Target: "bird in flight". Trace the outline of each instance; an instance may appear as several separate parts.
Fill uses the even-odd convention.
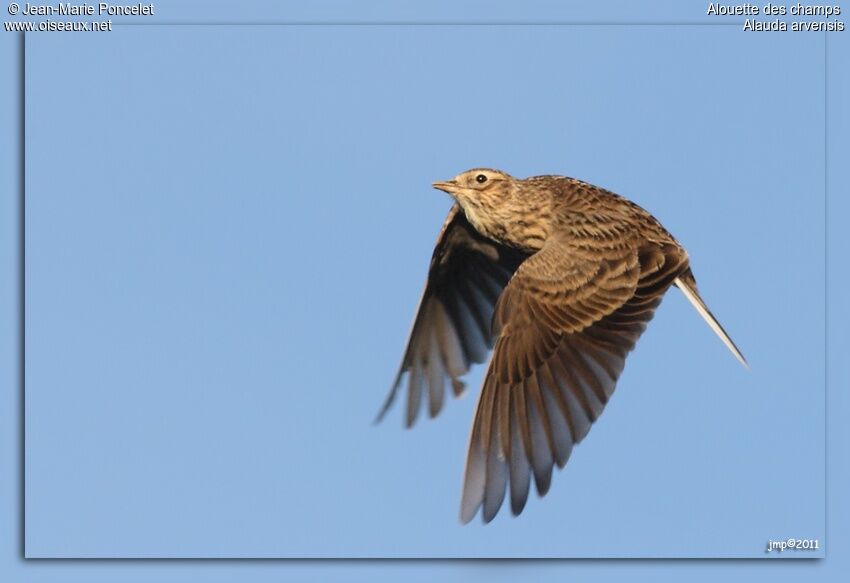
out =
[[[549,490],[554,465],[564,468],[574,446],[584,438],[610,398],[629,354],[670,286],[676,286],[744,366],[744,357],[700,297],[686,251],[652,215],[631,201],[609,191],[569,177],[549,175],[518,179],[498,170],[477,168],[432,186],[451,195],[456,201],[441,229],[400,369],[377,420],[383,417],[406,382],[406,427],[414,425],[426,395],[431,418],[442,410],[447,384],[456,397],[464,391],[463,377],[474,363],[483,363],[492,347],[492,356],[477,403],[467,454],[460,517],[465,524],[481,509],[484,523],[494,519],[509,489],[512,514],[519,515],[527,502],[532,476],[540,497]]]

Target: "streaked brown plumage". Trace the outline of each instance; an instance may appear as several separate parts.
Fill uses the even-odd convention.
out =
[[[385,414],[408,374],[406,426],[414,425],[426,388],[431,418],[441,411],[447,379],[456,396],[464,390],[461,379],[473,363],[482,363],[496,343],[476,409],[469,445],[461,507],[461,521],[468,522],[482,506],[484,522],[489,522],[499,510],[509,485],[512,513],[517,516],[526,504],[532,474],[540,497],[549,490],[553,466],[564,467],[574,445],[583,439],[611,396],[626,359],[671,284],[678,287],[742,363],[746,361],[698,295],[686,251],[646,210],[614,193],[566,176],[539,176],[520,180],[493,169],[473,169],[433,186],[456,198],[437,241],[425,287],[398,375],[378,418]]]

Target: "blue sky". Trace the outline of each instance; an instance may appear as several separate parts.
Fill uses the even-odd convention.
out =
[[[27,91],[27,548],[33,556],[760,556],[764,541],[798,528],[823,539],[823,238],[795,236],[823,231],[823,94],[821,37],[757,37],[715,27],[555,27],[227,28],[180,30],[136,27],[105,38],[29,37],[28,48]],[[480,367],[470,378],[471,395],[448,406],[442,418],[403,432],[398,411],[377,429],[369,425],[397,364],[436,231],[450,203],[427,185],[481,163],[518,174],[565,173],[614,189],[652,210],[689,249],[705,298],[750,359],[752,371],[742,370],[674,290],[630,359],[615,398],[544,500],[531,500],[523,518],[461,528],[456,521],[460,474]],[[788,504],[788,491],[807,493]]]

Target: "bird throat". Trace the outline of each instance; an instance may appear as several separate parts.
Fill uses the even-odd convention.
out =
[[[508,246],[528,252],[537,251],[542,245],[542,241],[529,241],[523,235],[522,230],[517,228],[515,217],[505,209],[488,205],[483,205],[475,201],[462,201],[461,205],[468,220],[477,231],[486,237]]]

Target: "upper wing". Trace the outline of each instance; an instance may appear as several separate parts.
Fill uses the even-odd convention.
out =
[[[408,395],[406,425],[413,426],[421,406],[423,389],[427,387],[430,416],[435,417],[442,408],[445,381],[450,378],[455,396],[459,395],[465,385],[458,379],[468,371],[472,363],[480,363],[485,360],[493,342],[490,329],[494,306],[501,292],[527,254],[495,242],[479,234],[468,221],[459,206],[454,204],[440,232],[432,258],[426,284],[419,304],[403,359],[392,388],[377,418],[381,419],[390,407],[402,385],[402,377],[407,374]]]
[[[540,496],[549,490],[553,465],[565,466],[574,444],[582,440],[611,396],[626,359],[671,283],[687,266],[687,255],[676,245],[665,245],[639,250],[613,245],[598,251],[553,240],[522,264],[498,301],[493,328],[499,335],[477,407],[470,440],[460,518],[467,523],[482,505],[485,523],[495,517],[510,482],[512,513],[519,514],[526,503],[532,472]]]

